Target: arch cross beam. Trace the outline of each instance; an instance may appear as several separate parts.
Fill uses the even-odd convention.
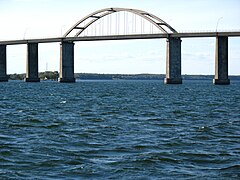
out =
[[[70,37],[70,34],[75,30],[77,30],[77,32],[74,37],[78,37],[81,33],[95,22],[104,17],[113,13],[119,12],[123,11],[132,13],[137,15],[148,21],[155,26],[163,33],[167,34],[172,33],[177,33],[177,31],[164,21],[156,16],[150,13],[140,10],[135,9],[117,8],[105,8],[107,9],[102,9],[94,12],[86,16],[80,20],[69,29],[63,36],[64,37]]]

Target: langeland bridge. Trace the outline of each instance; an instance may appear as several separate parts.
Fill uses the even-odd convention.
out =
[[[167,38],[166,58],[166,76],[164,80],[166,84],[182,84],[181,67],[181,38],[208,37],[216,37],[215,58],[215,76],[213,80],[213,84],[230,84],[230,81],[228,77],[228,37],[240,36],[240,31],[222,32],[211,32],[179,33],[172,27],[160,18],[150,13],[141,10],[121,8],[107,8],[92,13],[83,18],[75,24],[61,37],[52,38],[34,39],[11,40],[7,41],[0,41],[0,82],[8,81],[7,70],[6,64],[7,64],[7,45],[27,44],[27,65],[25,82],[39,82],[40,80],[38,76],[38,44],[43,43],[60,42],[60,59],[59,82],[75,82],[74,73],[74,41],[90,41],[113,40],[146,39],[152,39]],[[132,14],[132,22],[130,26],[127,21],[128,15],[123,14],[122,22],[124,22],[124,28],[120,27],[120,13],[125,13]],[[143,20],[150,24],[150,33],[143,33]],[[115,14],[115,22],[114,27],[111,27],[112,18],[112,14]],[[103,19],[107,17],[107,23],[104,24]],[[141,29],[141,33],[137,33],[137,28]],[[141,19],[141,21],[137,22],[136,17]],[[91,27],[91,36],[88,32]],[[133,33],[129,33],[129,29],[131,29]],[[153,30],[156,29],[157,33]]]

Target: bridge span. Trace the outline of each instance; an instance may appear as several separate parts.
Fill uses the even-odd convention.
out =
[[[240,36],[240,31],[231,31],[227,32],[184,32],[178,33],[164,34],[158,33],[160,34],[142,34],[122,35],[116,35],[96,36],[90,36],[70,37],[55,37],[51,38],[31,39],[22,39],[16,40],[0,41],[0,45],[16,45],[20,44],[37,43],[47,43],[62,42],[89,41],[97,41],[118,40],[124,40],[145,39],[151,39],[172,38],[196,38],[211,37],[224,36],[231,37],[235,37]]]
[[[181,44],[182,38],[216,37],[215,60],[215,76],[213,80],[213,84],[230,84],[230,80],[228,78],[228,37],[240,37],[240,31],[231,32],[185,32],[179,33],[168,24],[156,16],[141,10],[118,8],[107,8],[94,12],[80,20],[65,33],[63,37],[59,37],[38,39],[26,39],[18,40],[0,41],[0,81],[8,81],[6,66],[6,48],[8,45],[27,44],[27,65],[25,82],[39,82],[40,80],[38,76],[38,43],[47,43],[60,42],[60,73],[59,82],[75,82],[74,73],[74,42],[79,41],[92,41],[115,40],[145,39],[158,39],[163,38],[167,39],[166,58],[166,77],[163,81],[167,84],[182,84],[181,67]],[[118,33],[111,35],[96,35],[96,28],[95,31],[95,35],[89,36],[84,35],[88,28],[92,26],[96,21],[112,14],[121,12],[124,11],[139,16],[150,23],[150,25],[155,27],[160,32],[156,33],[149,33],[119,34],[120,30],[116,29],[114,30]],[[99,32],[103,32],[103,27],[99,26]],[[134,30],[134,26],[132,26],[132,30]],[[133,17],[132,21],[134,21],[134,15]],[[124,31],[128,31],[125,28]],[[116,26],[118,26],[116,21]]]

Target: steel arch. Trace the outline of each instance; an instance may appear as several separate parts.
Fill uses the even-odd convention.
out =
[[[177,31],[171,27],[171,26],[161,19],[154,15],[141,10],[134,9],[120,8],[106,8],[94,12],[86,16],[80,20],[69,29],[63,36],[64,37],[68,37],[70,33],[74,30],[79,30],[75,35],[75,37],[77,37],[86,29],[92,24],[105,16],[112,14],[112,13],[124,11],[132,13],[137,15],[145,19],[151,23],[155,26],[161,31],[166,34],[173,33],[177,33]],[[88,23],[83,26],[78,26],[83,23],[88,20],[90,20]]]

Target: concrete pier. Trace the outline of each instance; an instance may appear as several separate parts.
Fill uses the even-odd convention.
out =
[[[166,78],[164,79],[164,83],[167,84],[182,84],[181,69],[181,39],[179,38],[173,38],[171,37],[167,39],[166,59]]]
[[[62,42],[60,46],[60,65],[59,82],[62,82],[71,83],[75,82],[74,73],[74,43],[72,42]]]
[[[226,36],[217,36],[216,38],[216,42],[215,59],[215,76],[213,80],[213,83],[217,85],[226,85],[230,84],[230,80],[228,78],[228,37]]]
[[[27,46],[27,55],[26,72],[26,76],[25,81],[28,82],[40,82],[40,80],[38,76],[38,43],[28,43]]]
[[[6,71],[6,45],[0,45],[0,82],[7,82],[8,80],[7,74]]]

